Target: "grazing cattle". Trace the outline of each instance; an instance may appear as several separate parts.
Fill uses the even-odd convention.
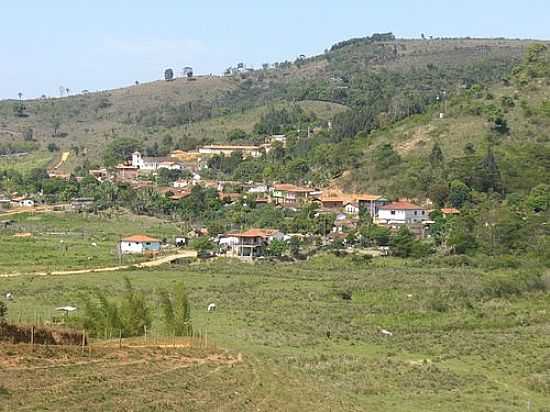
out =
[[[385,336],[391,336],[389,337],[393,336],[393,333],[385,329],[381,329],[381,333]]]
[[[212,312],[216,311],[217,307],[215,303],[212,303],[208,305],[208,312]]]
[[[13,300],[13,294],[11,292],[7,292],[5,296],[6,300],[10,301]]]

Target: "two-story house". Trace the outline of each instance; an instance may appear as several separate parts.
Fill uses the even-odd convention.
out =
[[[429,214],[424,208],[406,201],[399,201],[390,203],[379,208],[377,218],[377,223],[390,225],[395,224],[395,225],[404,224],[417,224],[429,220]]]

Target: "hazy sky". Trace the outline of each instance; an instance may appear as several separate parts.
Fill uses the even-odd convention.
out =
[[[23,1],[3,1],[0,7],[0,98],[16,98],[19,91],[29,98],[44,94],[55,96],[61,84],[74,91],[106,89],[126,86],[136,81],[149,81],[159,79],[164,68],[171,67],[180,72],[182,67],[191,65],[197,74],[220,73],[227,67],[241,61],[258,68],[262,63],[295,59],[298,54],[319,54],[336,42],[377,32],[393,31],[398,37],[419,37],[421,33],[437,36],[501,37],[550,39],[550,0],[375,0],[277,0],[273,1],[209,0],[188,1],[164,0],[153,1],[135,0],[28,0]]]

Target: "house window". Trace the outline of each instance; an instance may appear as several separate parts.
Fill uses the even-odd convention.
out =
[[[414,211],[414,215],[416,216],[418,212],[416,211]]]
[[[422,215],[425,215],[425,211],[422,211]]]
[[[393,209],[391,212],[391,215],[395,215],[396,213],[395,209],[394,211]]]

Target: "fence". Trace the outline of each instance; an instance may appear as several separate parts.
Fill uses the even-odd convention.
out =
[[[35,345],[46,345],[52,347],[80,346],[83,350],[86,346],[91,353],[92,347],[113,348],[143,348],[147,347],[178,348],[195,348],[206,349],[214,347],[208,342],[208,329],[193,330],[190,336],[177,336],[175,332],[171,333],[153,329],[144,328],[144,335],[135,337],[123,337],[123,331],[119,329],[105,332],[104,338],[91,339],[88,330],[78,331],[66,328],[28,325],[19,325],[0,321],[0,340],[14,344],[25,344],[34,349]]]

